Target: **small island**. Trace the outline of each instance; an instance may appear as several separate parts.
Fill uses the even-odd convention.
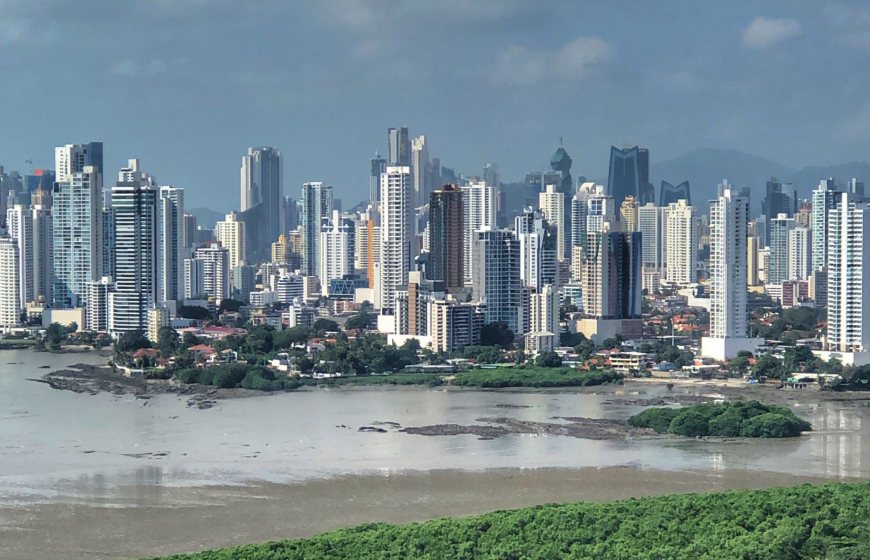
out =
[[[756,401],[739,401],[714,404],[703,403],[682,408],[653,407],[629,418],[628,424],[637,428],[650,428],[659,433],[667,433],[690,437],[730,437],[773,438],[798,437],[803,432],[812,430],[811,424],[795,415],[789,407],[763,404]]]

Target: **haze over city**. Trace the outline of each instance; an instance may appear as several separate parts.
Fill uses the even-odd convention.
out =
[[[238,9],[238,2],[191,0],[91,1],[3,0],[0,4],[0,70],[6,78],[0,96],[5,137],[1,148],[6,169],[51,168],[53,146],[97,137],[106,144],[106,169],[119,169],[129,157],[140,157],[155,177],[188,190],[188,205],[226,211],[238,205],[238,164],[248,145],[277,145],[285,155],[285,193],[296,197],[303,181],[325,180],[352,205],[355,191],[366,186],[368,161],[376,150],[383,152],[386,125],[405,125],[427,136],[431,152],[462,174],[479,174],[484,162],[497,162],[504,181],[520,181],[527,171],[544,168],[560,137],[574,160],[574,175],[606,178],[609,144],[648,146],[653,164],[699,148],[729,148],[760,155],[794,168],[866,159],[870,133],[869,74],[857,70],[870,57],[870,8],[859,2],[600,3],[503,1],[494,3],[342,1],[305,4],[266,0]]]

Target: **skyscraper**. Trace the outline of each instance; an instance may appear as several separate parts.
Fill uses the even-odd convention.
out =
[[[429,265],[426,272],[430,280],[443,281],[448,292],[455,292],[462,289],[465,277],[464,232],[464,204],[462,191],[455,185],[449,184],[432,192],[429,205]]]
[[[696,224],[697,214],[694,207],[688,205],[684,198],[675,203],[671,203],[665,211],[666,233],[666,275],[669,283],[680,285],[688,285],[696,282],[698,235]],[[643,239],[644,245],[647,239]]]
[[[632,195],[641,205],[649,202],[654,202],[653,189],[649,181],[649,150],[637,146],[621,149],[613,146],[611,147],[607,194],[612,197],[617,205],[621,204],[625,197]]]
[[[663,180],[661,183],[658,205],[662,207],[665,207],[672,203],[676,203],[680,200],[686,200],[689,205],[691,205],[691,198],[689,181],[684,181],[676,185],[675,185]]]
[[[275,147],[251,147],[242,159],[241,172],[241,219],[248,224],[246,228],[246,256],[249,261],[256,262],[269,260],[271,244],[281,232],[281,207],[283,196],[283,160],[281,152]]]
[[[229,251],[229,267],[233,268],[246,262],[246,242],[247,224],[239,220],[238,213],[231,212],[226,215],[224,220],[216,223],[216,236],[221,245]]]
[[[870,297],[866,297],[870,292],[870,254],[864,241],[870,233],[870,204],[861,201],[861,196],[846,192],[838,193],[836,206],[829,212],[828,249],[828,284],[827,289],[828,307],[827,350],[857,354],[853,360],[840,358],[843,363],[854,362],[856,366],[870,363]]]
[[[794,229],[794,218],[788,217],[784,213],[778,215],[769,221],[769,225],[770,235],[769,239],[770,255],[770,264],[767,274],[767,284],[780,284],[789,279],[788,273],[789,239],[790,231]]]
[[[183,270],[182,263],[184,256],[184,189],[171,186],[159,186],[157,232],[158,254],[158,302],[174,301],[180,299],[183,281]]]
[[[638,207],[638,229],[642,237],[642,263],[645,268],[663,274],[667,261],[667,242],[668,238],[666,216],[667,208],[656,206],[651,203]]]
[[[584,313],[588,318],[607,320],[633,320],[641,318],[641,268],[642,240],[640,232],[630,232],[612,231],[612,222],[606,222],[600,231],[589,231],[589,254],[585,262],[583,278],[583,289]]]
[[[387,164],[386,159],[382,158],[378,152],[376,152],[375,157],[371,159],[370,190],[369,200],[374,205],[380,201],[380,186],[381,176],[384,172]]]
[[[709,336],[703,338],[701,351],[703,356],[721,360],[732,358],[741,350],[753,351],[762,341],[748,338],[747,291],[747,226],[749,209],[747,200],[736,195],[725,180],[719,187],[719,197],[711,203],[710,218],[710,277],[711,299]]]
[[[302,225],[302,274],[309,276],[316,276],[319,271],[319,240],[322,223],[324,218],[328,218],[333,212],[333,188],[321,182],[305,182],[302,187],[302,212],[301,217]]]
[[[473,247],[477,231],[496,228],[497,208],[497,193],[496,188],[481,181],[473,181],[461,187],[463,199],[463,233],[464,239],[463,248],[465,281],[470,282],[472,278],[472,271]]]
[[[407,166],[388,166],[381,178],[381,203],[380,254],[379,273],[376,296],[377,303],[383,311],[392,311],[394,303],[396,290],[401,286],[407,285],[409,271],[411,267],[411,253],[410,249],[412,212],[411,204],[411,169]]]
[[[520,266],[520,279],[524,286],[533,289],[540,289],[545,285],[555,285],[559,284],[558,269],[557,228],[551,225],[540,211],[528,207],[524,212],[515,218],[515,231],[519,244]]]
[[[812,270],[819,270],[825,268],[827,264],[828,226],[829,211],[836,205],[838,193],[834,178],[820,181],[818,186],[812,193],[812,208],[811,215],[812,239]]]
[[[18,272],[20,305],[21,309],[25,308],[27,303],[34,299],[34,276],[33,272],[34,262],[34,245],[33,214],[29,207],[20,204],[16,204],[8,209],[6,221],[9,236],[16,240],[18,251]]]
[[[549,224],[556,226],[557,238],[556,242],[557,258],[560,262],[565,259],[566,251],[566,231],[564,226],[565,208],[565,198],[564,194],[558,191],[556,185],[547,185],[544,191],[539,194],[539,208]]]
[[[858,181],[855,177],[846,182],[845,188],[845,192],[852,194],[862,200],[865,196],[865,189],[864,182]]]
[[[804,227],[794,227],[788,234],[788,267],[787,278],[790,280],[808,280],[812,271],[811,264],[811,229]]]
[[[389,151],[387,166],[411,167],[411,146],[408,129],[407,127],[395,128],[392,127],[388,129],[388,139]]]
[[[515,335],[522,335],[523,314],[522,287],[520,282],[519,257],[519,243],[514,233],[509,230],[489,230],[476,230],[472,262],[473,296],[478,303],[485,304],[485,323],[504,322]]]
[[[19,271],[20,267],[18,246],[15,238],[3,237],[0,241],[0,326],[12,326],[21,323],[21,304]]]
[[[83,306],[87,283],[99,279],[102,275],[103,254],[102,249],[102,177],[94,166],[85,166],[82,172],[73,172],[68,181],[59,181],[54,185],[53,195],[52,218],[54,287],[52,291],[53,307],[60,308]]]
[[[51,303],[52,277],[52,229],[51,196],[42,189],[37,189],[33,197],[32,213],[33,237],[32,273],[33,277],[33,299],[45,303]]]
[[[627,196],[620,205],[620,218],[622,222],[622,227],[623,231],[630,232],[638,231],[638,207],[637,200],[632,196]]]
[[[116,333],[134,331],[147,332],[148,310],[156,304],[159,296],[158,283],[159,252],[158,239],[158,207],[159,191],[153,179],[136,177],[131,181],[120,180],[112,189],[112,206],[115,218],[115,252],[116,258],[115,291],[109,294],[109,332]]]
[[[103,163],[103,142],[91,142],[84,144],[69,144],[55,148],[55,182],[69,182],[72,178],[74,173],[83,172],[86,166],[92,166],[96,172],[102,176],[104,172]]]
[[[584,255],[588,247],[586,233],[590,230],[599,230],[604,220],[616,219],[614,202],[612,198],[607,196],[603,185],[599,185],[592,182],[584,182],[578,188],[571,202],[571,241],[572,247],[581,247]]]
[[[214,304],[219,305],[222,300],[230,297],[232,284],[231,269],[229,259],[229,251],[218,243],[213,243],[197,248],[194,254],[194,258],[185,260],[186,274],[186,286],[185,291],[197,295],[203,295],[214,299]]]
[[[420,135],[412,140],[411,147],[411,164],[413,184],[414,207],[425,205],[429,200],[429,195],[432,191],[430,166],[428,146],[426,139],[424,135]]]
[[[765,226],[765,240],[770,243],[771,220],[778,217],[780,214],[784,214],[788,217],[792,217],[795,213],[796,197],[794,192],[788,192],[791,185],[782,183],[779,179],[773,177],[766,182],[765,197],[762,201],[762,214],[767,218],[767,222]]]
[[[558,345],[558,339],[560,331],[559,322],[559,312],[560,308],[558,291],[551,284],[547,284],[532,293],[529,298],[529,321],[530,329],[526,336],[526,353],[533,356],[542,352],[553,351]]]
[[[330,281],[337,279],[341,279],[354,273],[355,225],[352,220],[345,217],[335,209],[332,214],[331,220],[325,220],[320,235],[319,246],[320,262],[318,275],[321,285],[321,292],[330,296]]]

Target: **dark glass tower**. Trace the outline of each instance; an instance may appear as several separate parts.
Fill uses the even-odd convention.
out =
[[[411,166],[411,148],[408,127],[394,128],[388,128],[388,141],[389,145],[388,164],[392,166]]]
[[[622,149],[612,146],[611,151],[607,194],[613,197],[617,207],[629,195],[633,196],[642,205],[648,202],[654,202],[654,190],[649,181],[649,150],[637,146],[630,148]]]
[[[675,203],[680,200],[686,200],[689,205],[691,205],[690,187],[688,181],[683,181],[677,185],[673,185],[666,181],[662,181],[661,184],[658,206],[666,206],[672,203]]]
[[[431,193],[429,208],[429,220],[430,252],[427,271],[429,279],[445,282],[445,288],[450,292],[461,290],[464,282],[464,258],[463,199],[461,189],[455,185],[447,184]]]

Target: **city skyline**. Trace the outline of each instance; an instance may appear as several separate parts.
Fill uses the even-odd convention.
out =
[[[385,155],[382,122],[409,126],[413,138],[422,133],[445,164],[467,174],[477,173],[487,161],[497,162],[506,181],[518,180],[528,171],[547,168],[547,157],[562,138],[574,161],[574,174],[600,178],[607,174],[607,145],[648,147],[653,162],[666,160],[700,147],[738,149],[794,167],[866,159],[870,111],[863,96],[869,78],[853,70],[866,57],[870,33],[865,25],[867,9],[854,2],[828,6],[777,4],[692,7],[692,25],[684,25],[688,3],[670,2],[651,7],[554,4],[543,6],[518,0],[482,7],[437,3],[340,2],[290,8],[278,2],[261,2],[259,10],[237,14],[231,2],[213,1],[207,11],[199,1],[88,2],[99,18],[75,16],[63,2],[6,0],[0,22],[5,31],[0,52],[0,71],[14,71],[22,87],[0,91],[0,106],[20,108],[3,116],[6,125],[17,131],[16,142],[0,144],[6,169],[50,168],[50,147],[77,138],[101,138],[106,144],[106,169],[115,169],[129,157],[142,157],[158,175],[187,190],[189,207],[234,208],[238,157],[248,146],[275,145],[285,154],[285,194],[307,181],[326,181],[341,199],[366,185],[368,161],[376,150]],[[64,36],[79,36],[82,57],[77,65],[62,65],[49,55]],[[262,42],[247,44],[243,34],[222,33],[229,24],[260,30]],[[381,95],[385,76],[398,74],[404,85],[400,95]],[[101,48],[123,35],[123,49]],[[307,46],[315,36],[323,48],[315,52]],[[378,31],[387,24],[397,31],[389,37]],[[652,176],[654,183],[684,179]],[[75,117],[63,113],[68,105],[76,105]],[[54,79],[62,79],[69,87],[52,87]],[[102,93],[112,102],[96,104]],[[463,88],[443,88],[459,80]],[[825,140],[806,144],[807,136]],[[546,80],[553,88],[535,87]],[[303,12],[291,19],[290,9]]]

